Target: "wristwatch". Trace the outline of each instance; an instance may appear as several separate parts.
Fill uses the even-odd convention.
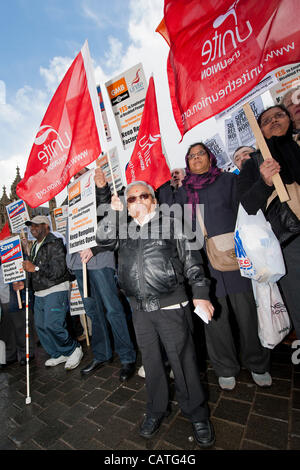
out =
[[[37,266],[36,265],[34,269],[36,270],[34,271],[39,271],[40,268]]]

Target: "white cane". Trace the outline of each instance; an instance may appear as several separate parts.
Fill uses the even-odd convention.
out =
[[[26,272],[26,295],[25,299],[26,307],[26,372],[27,390],[27,394],[25,402],[26,404],[30,404],[31,403],[30,390],[29,369],[29,297],[28,280],[28,276]]]

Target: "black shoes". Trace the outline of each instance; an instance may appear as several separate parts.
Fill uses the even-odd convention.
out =
[[[144,437],[145,438],[150,438],[154,436],[157,432],[159,429],[161,424],[164,417],[165,416],[163,416],[159,418],[150,417],[146,415],[143,422],[140,427],[140,433],[139,431],[140,436]]]
[[[135,363],[128,363],[126,364],[122,364],[122,367],[120,371],[120,375],[119,377],[121,382],[123,382],[129,379],[135,372]]]
[[[82,375],[88,375],[93,372],[100,368],[106,364],[112,362],[111,359],[107,361],[99,361],[95,359],[93,361],[80,371]]]
[[[194,436],[197,443],[200,447],[205,448],[212,446],[215,442],[215,435],[213,427],[209,419],[208,419],[201,421],[192,423]]]

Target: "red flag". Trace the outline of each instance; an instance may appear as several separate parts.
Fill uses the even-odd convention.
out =
[[[160,131],[157,108],[155,89],[153,77],[151,77],[149,83],[144,106],[143,114],[136,142],[131,158],[126,169],[126,178],[128,184],[135,181],[144,181],[151,185],[155,190],[171,178],[171,174],[162,151],[162,147]]]
[[[6,222],[2,229],[0,233],[0,240],[3,240],[11,235],[8,222]]]
[[[170,40],[167,29],[164,18],[163,18],[158,26],[155,31],[159,33],[165,40],[170,47]]]
[[[100,113],[95,83],[87,41],[71,65],[54,95],[49,105],[33,144],[24,177],[18,185],[16,191],[19,197],[24,200],[33,208],[39,206],[48,201],[64,189],[72,177],[81,169],[97,159],[101,152],[98,130]]]
[[[168,60],[168,75],[172,106],[176,122],[182,136],[189,130],[201,122],[219,113],[243,97],[269,72],[280,66],[300,61],[300,43],[299,26],[300,4],[299,0],[270,0],[266,1],[248,0],[165,0],[164,17],[171,44]]]

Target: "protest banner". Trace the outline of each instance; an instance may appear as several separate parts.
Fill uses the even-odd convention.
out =
[[[107,115],[104,103],[101,89],[100,85],[97,85],[97,91],[99,102],[102,119],[105,133],[106,139],[109,143],[112,140],[111,133],[110,129]]]
[[[122,143],[125,150],[134,145],[137,138],[145,101],[147,86],[142,64],[140,63],[107,82],[105,84],[117,125]]]
[[[15,236],[0,242],[0,247],[1,265],[3,276],[4,283],[11,283],[16,281],[25,280],[25,273],[22,265],[23,261],[23,256],[20,237],[19,236]]]
[[[13,202],[6,206],[6,209],[10,225],[11,231],[13,233],[18,233],[25,229],[26,229],[25,222],[30,219],[25,202],[22,200],[18,200]]]
[[[96,87],[87,41],[71,65],[60,84],[49,105],[35,138],[28,161],[24,177],[17,186],[16,191],[19,197],[27,202],[31,208],[35,208],[48,201],[64,189],[72,177],[81,169],[97,159],[101,152],[99,137],[101,130],[101,119]]]
[[[57,208],[54,208],[53,213],[55,223],[56,231],[60,233],[65,237],[66,235],[66,231],[68,216],[68,204]]]
[[[243,97],[267,75],[276,68],[286,64],[300,62],[300,45],[299,24],[300,2],[296,0],[270,0],[266,2],[231,0],[199,2],[199,0],[165,0],[164,17],[170,43],[170,48],[167,67],[171,100],[175,121],[182,136],[196,125],[221,112]]]
[[[88,331],[86,318],[86,314],[83,302],[78,286],[77,280],[75,280],[70,283],[70,296],[69,300],[70,304],[70,315],[72,316],[76,315],[80,315],[83,321],[84,330],[85,332],[87,344],[89,346],[90,344]]]
[[[117,147],[115,147],[106,152],[102,154],[97,161],[97,165],[101,168],[104,173],[109,186],[111,191],[116,189],[116,191],[120,190],[123,186],[123,184],[120,165],[118,155]]]

